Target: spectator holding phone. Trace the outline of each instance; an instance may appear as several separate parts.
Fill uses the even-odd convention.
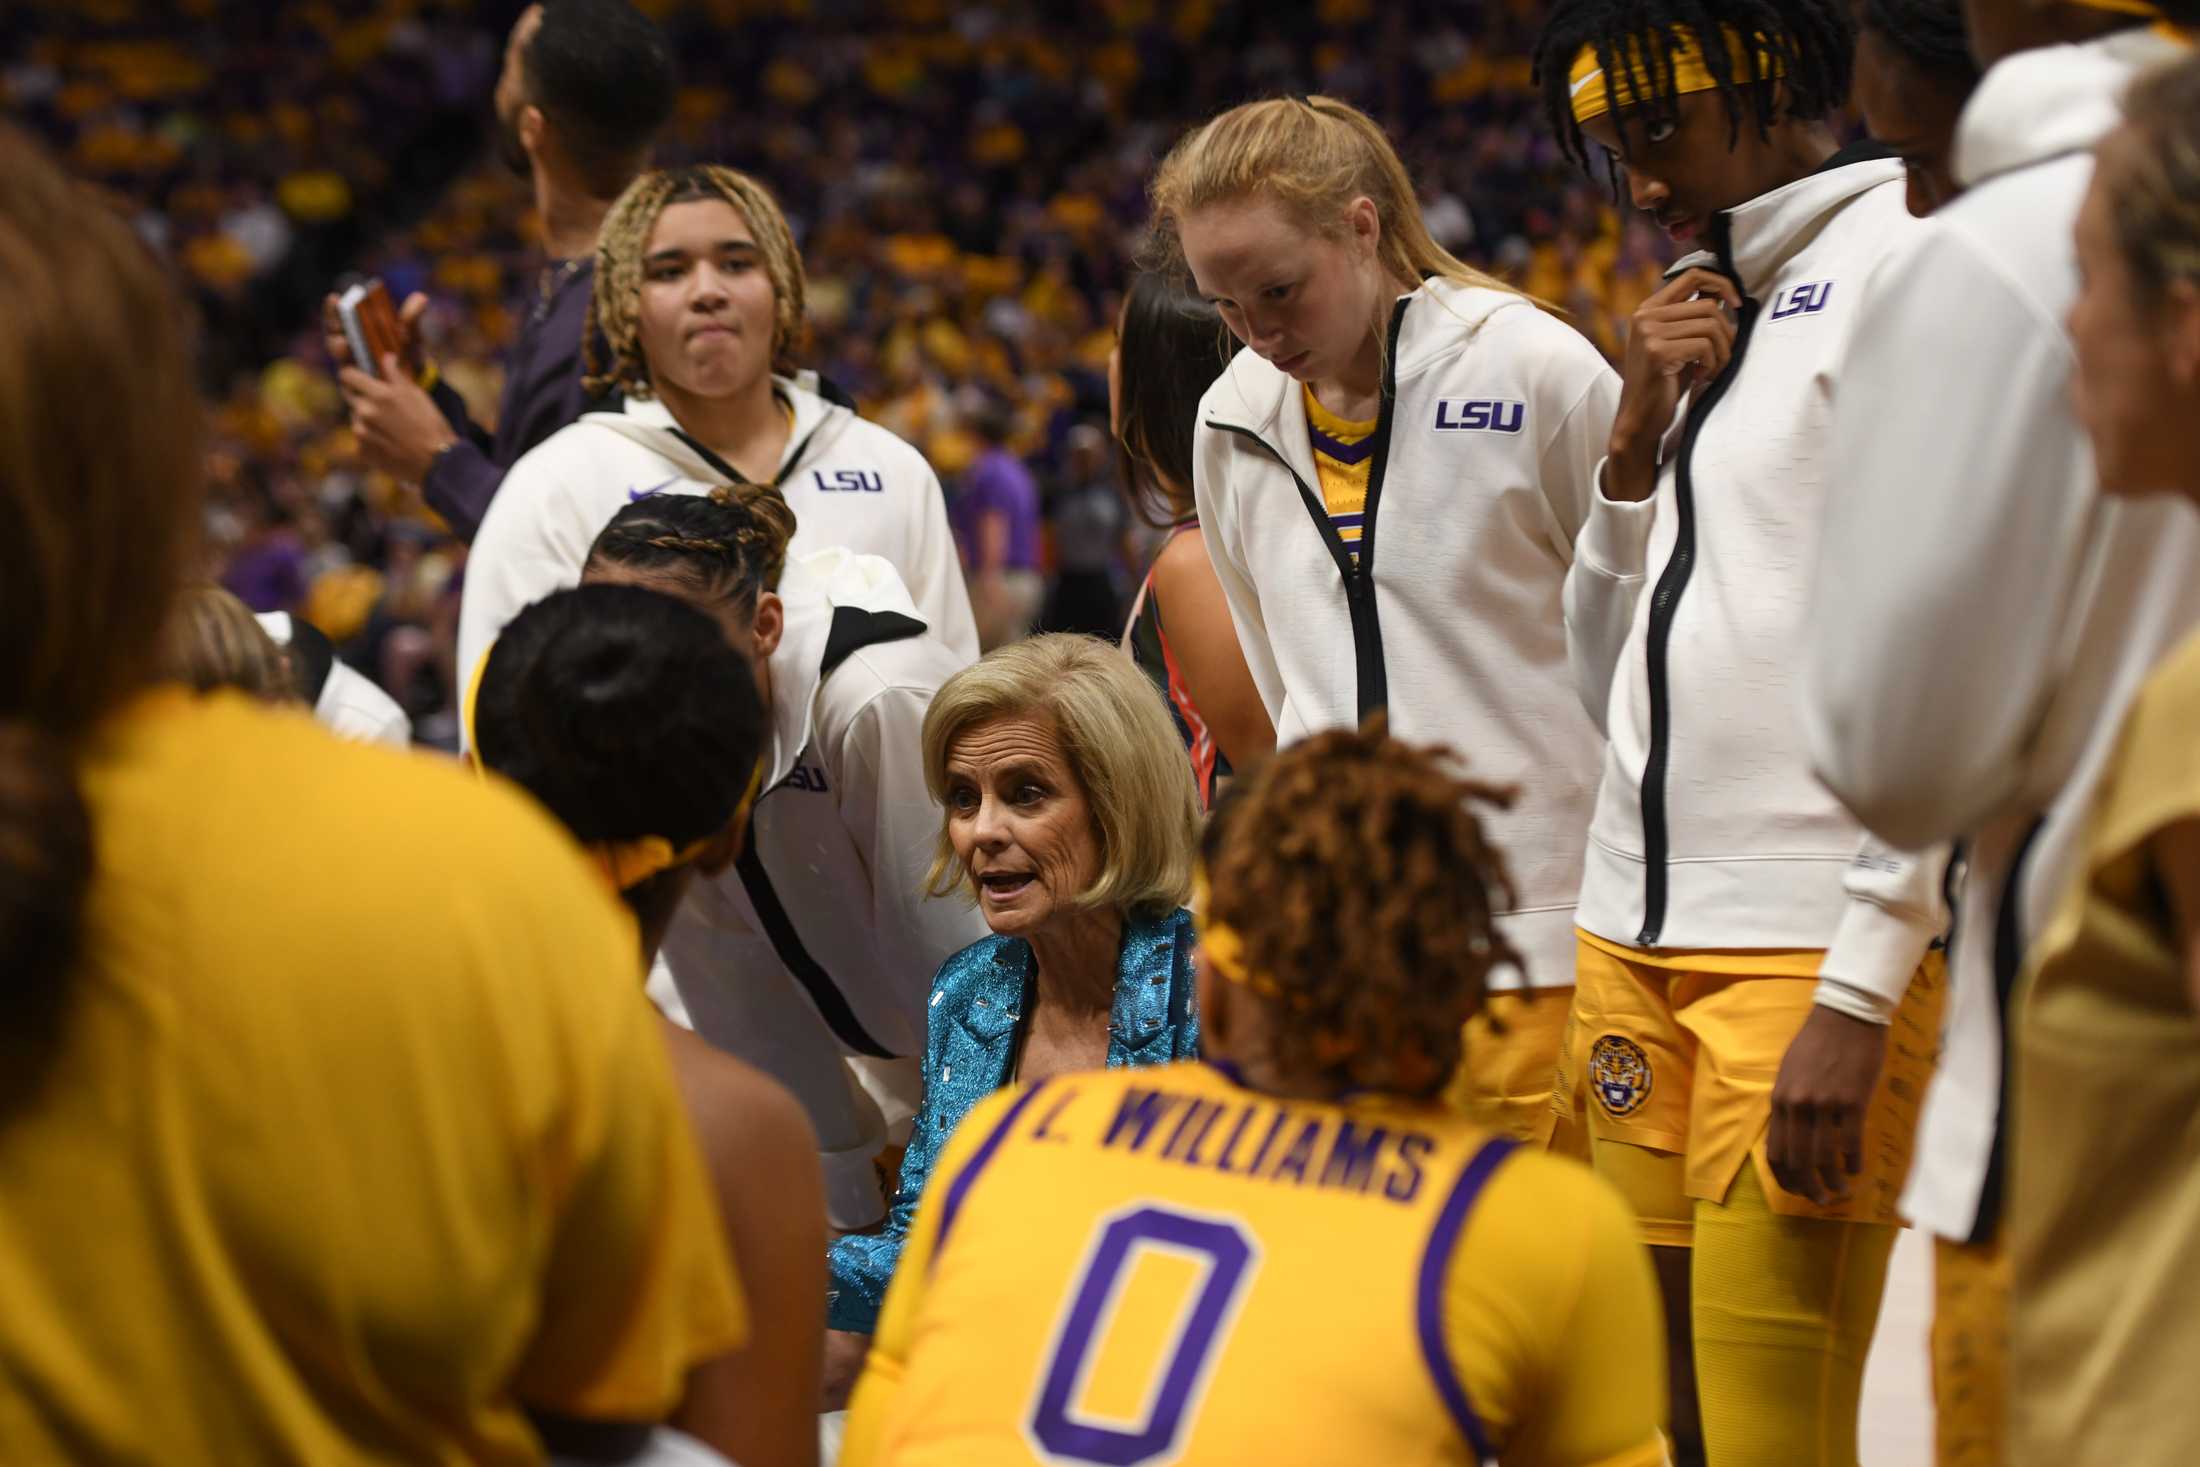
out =
[[[424,498],[460,538],[471,541],[508,468],[529,449],[579,417],[591,402],[582,384],[582,334],[593,287],[595,236],[612,203],[645,166],[654,136],[671,114],[675,82],[669,45],[657,26],[624,0],[545,0],[526,9],[512,29],[495,95],[498,149],[506,165],[531,178],[547,261],[516,314],[522,324],[508,359],[495,433],[473,423],[461,398],[420,355],[417,326],[429,302],[416,292],[399,309],[400,349],[370,373],[356,363],[336,318],[335,296],[325,306],[328,340],[363,455],[373,466],[422,488]]]

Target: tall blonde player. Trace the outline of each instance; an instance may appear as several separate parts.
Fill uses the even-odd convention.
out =
[[[1319,96],[1239,106],[1192,132],[1168,156],[1152,185],[1156,254],[1185,268],[1245,347],[1200,403],[1195,443],[1194,494],[1206,545],[1279,746],[1383,712],[1402,738],[1440,738],[1472,751],[1479,772],[1517,786],[1520,799],[1493,827],[1513,866],[1518,895],[1498,925],[1523,960],[1470,1032],[1459,1100],[1533,1141],[1551,1134],[1550,1085],[1574,974],[1573,914],[1602,743],[1570,679],[1560,595],[1620,393],[1618,379],[1583,337],[1515,291],[1453,258],[1428,237],[1407,172],[1377,124],[1345,103]]]
[[[1454,773],[1447,755],[1387,738],[1377,721],[1366,730],[1322,733],[1285,750],[1231,790],[1206,835],[1199,992],[1206,1060],[1134,1072],[1072,1073],[991,1097],[970,1113],[944,1154],[904,1252],[850,1421],[846,1467],[1064,1463],[1294,1466],[1349,1461],[1559,1467],[1652,1467],[1663,1462],[1664,1352],[1652,1273],[1626,1205],[1589,1171],[1459,1115],[1440,1099],[1494,968],[1514,960],[1494,916],[1513,893],[1474,813],[1500,801]]]

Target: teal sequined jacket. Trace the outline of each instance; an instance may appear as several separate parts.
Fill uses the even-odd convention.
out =
[[[924,1073],[924,1096],[901,1167],[899,1184],[882,1232],[839,1238],[830,1247],[829,1325],[834,1330],[874,1333],[879,1311],[930,1172],[955,1127],[979,1100],[1008,1083],[1021,1014],[1032,977],[1032,949],[1021,939],[991,935],[951,956],[942,966],[931,991]],[[1128,920],[1119,957],[1107,1061],[1109,1067],[1155,1065],[1197,1056],[1197,1031],[1191,959],[1195,941],[1191,914],[1180,908],[1159,920]]]

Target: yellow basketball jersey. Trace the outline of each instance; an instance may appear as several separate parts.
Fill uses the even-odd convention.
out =
[[[1189,1064],[1070,1075],[988,1098],[965,1120],[934,1173],[891,1288],[841,1457],[847,1467],[981,1467],[1038,1462],[1212,1467],[1503,1462],[1509,1467],[1642,1467],[1663,1462],[1664,1354],[1651,1270],[1623,1203],[1582,1166],[1526,1148],[1435,1105],[1279,1100],[1244,1087],[1217,1066]]]

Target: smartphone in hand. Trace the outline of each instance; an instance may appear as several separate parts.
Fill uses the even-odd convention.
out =
[[[349,345],[353,364],[372,375],[382,376],[382,357],[402,351],[403,341],[398,319],[386,289],[380,279],[369,279],[348,284],[338,296],[338,312],[345,337]]]

